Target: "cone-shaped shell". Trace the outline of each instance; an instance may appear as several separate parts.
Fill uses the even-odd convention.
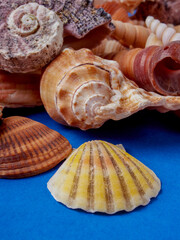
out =
[[[41,71],[32,73],[24,74],[11,73],[4,71],[0,71],[0,104],[1,106],[14,108],[19,107],[30,107],[43,105],[40,97],[40,85]]]
[[[120,51],[126,48],[121,44],[121,43],[116,40],[112,39],[104,39],[98,46],[92,49],[92,51],[94,54],[103,58],[112,59],[114,55],[115,55]]]
[[[152,45],[159,46],[163,46],[163,44],[161,40],[157,38],[157,36],[153,33],[151,33],[148,38],[146,42],[146,43],[145,47],[154,46]]]
[[[39,174],[48,170],[52,168],[65,158],[71,153],[72,149],[67,139],[55,131],[50,129],[42,124],[27,118],[21,117],[8,117],[10,118],[3,119],[0,128],[0,178],[20,178],[27,177]]]
[[[173,27],[169,27],[165,24],[160,22],[158,19],[154,19],[154,17],[150,16],[148,16],[145,21],[148,28],[151,29],[152,32],[156,34],[157,38],[161,40],[164,46],[166,46],[169,42],[176,41],[180,41],[180,33],[176,32],[176,31]]]
[[[107,142],[101,141],[92,141],[83,144],[76,150],[72,153],[55,174],[49,181],[47,185],[49,190],[55,199],[72,209],[79,208],[89,212],[102,212],[110,214],[123,210],[130,211],[139,206],[148,204],[152,197],[156,197],[161,187],[160,182],[156,175],[148,168],[123,150],[116,146]]]
[[[112,35],[124,45],[128,46],[139,47],[144,48],[148,37],[150,34],[150,32],[148,28],[139,25],[135,25],[130,23],[125,23],[120,21],[116,21],[114,20],[112,21],[116,28]]]

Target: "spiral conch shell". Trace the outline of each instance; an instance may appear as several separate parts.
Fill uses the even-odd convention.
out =
[[[72,149],[70,144],[67,139],[57,132],[48,128],[44,125],[40,123],[27,118],[15,116],[3,119],[0,128],[0,178],[20,178],[32,176],[39,174],[48,170],[52,168],[65,158],[71,153]]]
[[[123,150],[114,145],[104,141],[90,141],[92,142],[87,142],[82,145],[72,153],[55,174],[49,181],[47,185],[49,190],[55,199],[60,202],[73,209],[80,208],[86,211],[94,213],[95,212],[104,212],[110,214],[112,214],[122,210],[131,211],[141,205],[147,205],[152,197],[157,197],[161,187],[160,181],[154,173],[148,168]]]
[[[70,49],[65,49],[47,68],[42,76],[40,88],[41,98],[48,113],[54,120],[63,124],[67,124],[84,130],[92,128],[98,128],[106,121],[110,119],[119,120],[127,117],[138,111],[148,107],[162,107],[164,111],[180,109],[180,97],[169,96],[165,97],[152,92],[147,92],[139,87],[133,82],[124,77],[120,70],[118,68],[119,66],[117,62],[103,59],[94,55],[89,49],[82,49],[77,51]]]
[[[56,13],[50,10],[43,6],[36,3],[29,3],[20,6],[14,9],[9,8],[5,6],[1,8],[2,15],[0,19],[0,29],[1,33],[0,40],[0,69],[5,70],[11,72],[25,73],[35,71],[43,67],[59,54],[63,43],[63,23],[56,14]]]

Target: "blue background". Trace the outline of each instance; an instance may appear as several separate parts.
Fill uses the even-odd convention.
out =
[[[60,125],[51,119],[42,107],[37,109],[5,110],[4,116],[13,115],[18,115],[25,116],[38,121],[57,131],[66,137],[74,148],[78,147],[83,143],[89,140],[101,139],[115,144],[122,143],[127,151],[154,171],[160,179],[162,183],[162,190],[156,199],[152,199],[149,205],[144,207],[140,207],[129,213],[122,212],[112,215],[108,215],[99,213],[93,214],[78,210],[71,210],[62,204],[55,201],[46,187],[48,181],[61,165],[47,172],[37,176],[24,179],[12,180],[0,179],[0,240],[8,240],[21,239],[26,240],[35,239],[39,240],[74,239],[91,239],[95,240],[102,239],[139,239],[137,240],[146,239],[180,239],[180,143],[180,119],[173,112],[162,114],[154,111],[144,110],[126,119],[118,121],[109,121],[100,128],[92,130],[85,131]]]

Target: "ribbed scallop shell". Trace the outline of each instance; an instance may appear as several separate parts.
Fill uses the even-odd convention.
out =
[[[150,16],[148,16],[145,22],[148,28],[151,29],[152,32],[156,34],[157,38],[159,38],[162,42],[165,47],[169,42],[176,41],[180,41],[180,33],[176,32],[176,30],[172,27],[168,27],[165,23],[161,23],[158,19],[154,19],[154,17]]]
[[[4,71],[0,71],[0,104],[1,106],[14,108],[19,107],[30,107],[43,105],[40,97],[40,87],[41,71],[36,72],[32,73],[24,74],[11,73]]]
[[[102,212],[112,214],[122,210],[131,211],[141,205],[147,205],[152,197],[156,197],[160,190],[161,186],[160,181],[154,173],[148,168],[136,159],[115,145],[102,141],[93,141],[82,144],[77,150],[72,153],[55,174],[49,181],[47,185],[49,190],[55,199],[60,202],[73,209],[80,208],[89,212]]]
[[[63,23],[56,14],[56,13],[43,6],[36,3],[28,3],[20,6],[16,8],[9,6],[3,5],[0,10],[2,15],[0,19],[0,27],[1,31],[0,40],[0,69],[5,70],[10,72],[25,73],[35,71],[43,67],[59,54],[63,43]]]
[[[71,152],[72,148],[67,139],[55,131],[50,129],[42,124],[27,118],[21,117],[8,117],[10,118],[3,119],[0,128],[0,178],[20,178],[27,177],[39,174],[48,170],[54,167],[61,161],[67,157]]]

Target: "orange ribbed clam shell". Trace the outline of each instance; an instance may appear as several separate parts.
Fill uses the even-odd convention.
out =
[[[0,178],[20,178],[27,177],[39,174],[48,170],[55,166],[69,155],[72,149],[70,144],[67,139],[55,131],[50,129],[46,126],[40,123],[27,118],[14,116],[16,117],[10,117],[2,120],[0,127]]]

